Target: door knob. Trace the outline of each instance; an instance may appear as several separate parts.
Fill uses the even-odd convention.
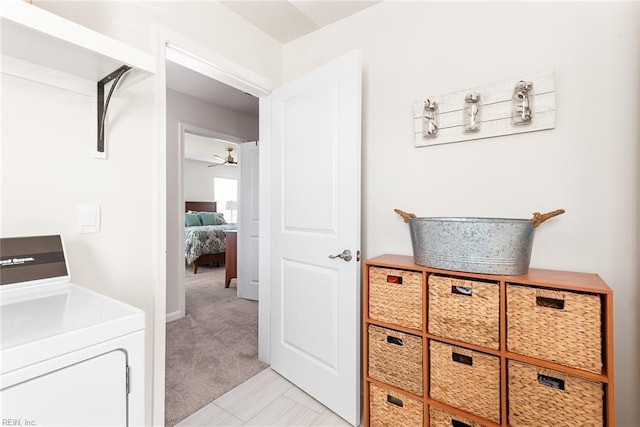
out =
[[[349,262],[352,258],[352,254],[350,250],[346,249],[340,254],[336,255],[329,255],[330,260],[331,259],[340,258],[344,260],[345,262]]]

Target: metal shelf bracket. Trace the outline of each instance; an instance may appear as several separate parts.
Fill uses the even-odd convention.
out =
[[[125,73],[131,69],[131,66],[123,65],[99,81],[97,83],[97,124],[98,128],[97,137],[97,153],[105,153],[105,129],[106,115],[111,97],[119,81]],[[113,80],[115,80],[112,84],[105,100],[104,96],[105,86]]]

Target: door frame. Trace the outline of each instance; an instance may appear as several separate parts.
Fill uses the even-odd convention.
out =
[[[259,241],[258,249],[259,253],[258,278],[259,276],[258,305],[258,359],[270,364],[270,335],[271,321],[270,300],[271,272],[270,268],[271,262],[270,246],[271,242],[271,175],[272,167],[271,122],[272,114],[270,94],[259,98],[259,142],[260,146],[259,161]]]
[[[152,323],[153,329],[152,345],[153,349],[153,367],[147,367],[146,373],[151,376],[151,395],[146,398],[151,405],[151,414],[147,413],[152,425],[163,426],[165,406],[166,312],[167,224],[167,155],[168,151],[166,125],[166,74],[165,63],[168,57],[184,66],[192,69],[259,98],[260,104],[260,127],[263,123],[263,98],[275,88],[276,84],[269,79],[177,33],[159,25],[155,25],[153,33],[155,41],[153,46],[157,72],[155,77],[156,123],[155,134],[156,140],[162,143],[153,144],[151,153],[154,172],[155,189],[153,197],[154,212],[152,218],[152,226],[155,230],[156,239],[152,243],[155,261],[155,286]],[[261,310],[259,314],[259,329],[269,334],[269,316]],[[268,363],[268,359],[261,358],[270,353],[263,346],[258,358]],[[268,293],[268,283],[261,287],[261,299],[264,292]],[[261,204],[260,208],[261,214],[264,208]]]

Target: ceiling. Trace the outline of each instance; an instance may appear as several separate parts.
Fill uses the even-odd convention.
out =
[[[354,0],[330,1],[303,1],[285,0],[239,1],[222,1],[221,3],[278,41],[285,43],[324,27],[378,3],[383,0],[366,1]],[[166,61],[167,79],[167,88],[179,92],[198,98],[253,117],[258,117],[258,99],[234,88],[174,62]]]
[[[239,1],[222,1],[221,3],[281,43],[286,43],[326,26],[378,3],[383,0],[364,1],[360,0],[324,1],[311,1],[307,0],[301,1],[288,0],[254,1]]]
[[[193,70],[170,61],[166,61],[166,82],[167,88],[179,92],[198,98],[253,117],[258,117],[258,98],[245,93]]]

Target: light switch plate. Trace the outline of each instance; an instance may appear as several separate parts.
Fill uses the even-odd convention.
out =
[[[100,208],[100,204],[88,204],[79,206],[77,210],[78,218],[78,233],[98,233],[100,230],[101,221]]]

